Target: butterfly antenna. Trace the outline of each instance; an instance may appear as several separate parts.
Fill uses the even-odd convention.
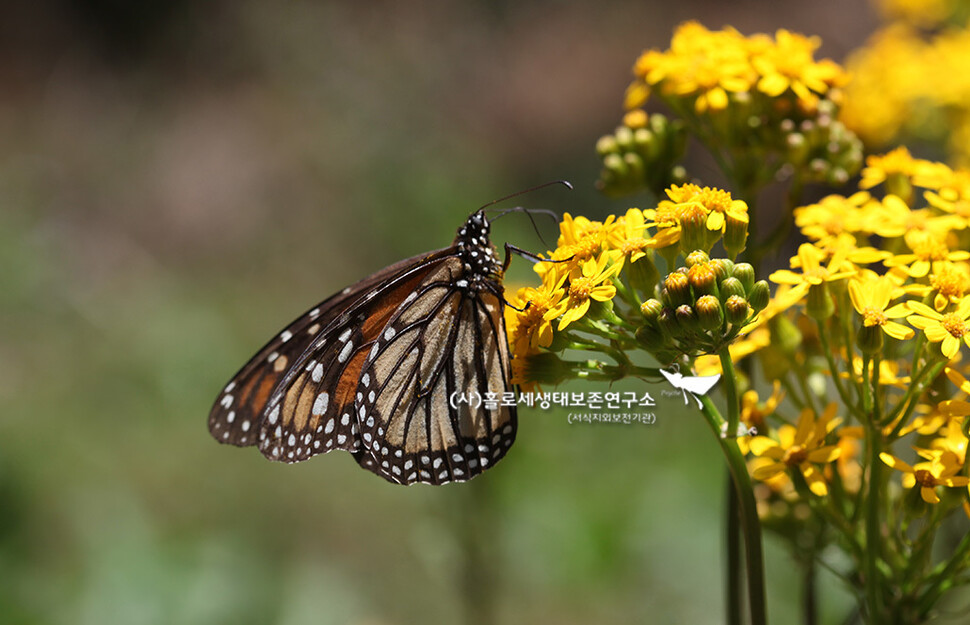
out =
[[[555,180],[544,183],[522,190],[516,192],[501,198],[492,201],[480,207],[478,210],[482,210],[489,207],[518,196],[536,191],[553,185],[560,184],[571,190],[573,189],[573,185],[569,182],[565,180]]]

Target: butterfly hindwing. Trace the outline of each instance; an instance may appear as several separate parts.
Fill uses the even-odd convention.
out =
[[[361,465],[398,484],[420,482],[436,484],[470,479],[499,460],[514,440],[516,422],[515,405],[501,405],[505,393],[512,390],[508,382],[509,362],[500,300],[492,293],[468,291],[458,287],[462,268],[459,261],[443,264],[389,320],[382,337],[370,350],[356,398],[363,446],[355,455]],[[494,400],[494,405],[485,405],[484,400]]]

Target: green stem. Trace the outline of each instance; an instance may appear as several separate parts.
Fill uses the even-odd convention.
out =
[[[945,566],[933,572],[929,578],[933,580],[922,594],[919,604],[920,615],[926,617],[943,593],[955,584],[955,575],[961,568],[966,566],[970,557],[970,533],[966,533]]]
[[[815,560],[810,557],[804,568],[803,576],[802,611],[803,625],[817,625],[817,607]]]
[[[881,468],[882,464],[880,457],[882,435],[878,425],[866,420],[865,424],[866,440],[869,456],[869,474],[865,515],[866,547],[864,552],[866,601],[869,621],[875,623],[882,622],[882,612],[883,606],[881,582],[878,567],[881,546],[880,507]],[[867,383],[864,394],[864,403],[867,409],[871,402]],[[864,357],[864,369],[868,367],[868,357]]]
[[[740,419],[740,403],[738,395],[736,375],[728,347],[718,351],[721,366],[727,403],[728,417],[727,432],[727,436],[733,438],[737,436]]]
[[[823,321],[817,320],[817,324],[819,330],[818,334],[822,345],[822,351],[827,361],[830,370],[834,385],[844,406],[848,407],[857,417],[861,418],[850,395],[841,380],[840,373],[834,358],[833,351],[829,338],[827,329]],[[850,380],[854,373],[850,365],[848,369]]]
[[[722,437],[721,428],[725,421],[708,395],[700,397],[703,407],[702,411],[726,458],[729,471],[738,495],[741,530],[744,536],[746,570],[747,574],[749,606],[752,625],[767,625],[767,617],[765,595],[764,564],[761,528],[752,486],[746,464],[734,437]],[[732,373],[726,377],[733,383],[733,366],[726,369]]]
[[[742,625],[744,610],[742,599],[743,583],[743,571],[741,563],[741,536],[739,502],[737,493],[730,475],[727,480],[726,499],[727,503],[726,532],[727,561],[726,566],[726,589],[727,621],[728,625]]]

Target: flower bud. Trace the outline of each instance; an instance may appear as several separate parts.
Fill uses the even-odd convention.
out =
[[[657,323],[659,330],[667,337],[675,338],[684,335],[683,330],[678,323],[673,308],[665,307],[658,316]]]
[[[646,128],[639,128],[634,131],[633,137],[635,148],[638,153],[645,157],[650,158],[656,142],[656,139],[652,131]]]
[[[761,280],[755,283],[748,295],[748,302],[756,313],[765,309],[769,303],[770,295],[769,285],[766,280]]]
[[[753,266],[748,263],[735,263],[733,270],[732,275],[740,281],[746,294],[748,294],[753,286],[755,281],[755,274]]]
[[[676,321],[682,328],[688,332],[697,332],[701,330],[700,323],[696,313],[692,307],[686,304],[678,307],[675,311]]]
[[[829,292],[828,284],[824,282],[816,285],[811,285],[808,292],[806,307],[806,311],[811,318],[821,321],[826,319],[834,314],[835,307]]]
[[[624,160],[623,157],[616,153],[610,153],[603,157],[603,165],[605,169],[618,179],[622,180],[625,179],[629,172],[628,166]]]
[[[693,300],[687,275],[679,272],[674,272],[669,274],[664,281],[664,287],[662,294],[667,298],[663,301],[667,306],[674,308],[680,305],[691,303]]]
[[[734,264],[731,260],[723,258],[715,258],[710,261],[709,265],[715,273],[719,286],[723,280],[733,275],[733,270]]]
[[[706,263],[691,266],[688,273],[688,280],[692,288],[693,292],[695,298],[704,295],[716,295],[718,291],[716,281],[716,274]]]
[[[686,267],[691,268],[696,265],[710,262],[710,258],[708,254],[702,250],[694,250],[686,256],[685,261]]]
[[[856,337],[856,342],[862,353],[870,356],[879,352],[882,350],[884,341],[884,333],[881,327],[877,325],[869,326],[863,325],[859,330]]]
[[[633,149],[634,147],[633,131],[629,128],[625,126],[619,126],[615,133],[616,142],[620,149],[625,152]]]
[[[743,214],[727,213],[725,216],[725,228],[722,241],[724,247],[728,254],[734,257],[745,249],[748,232],[748,214]]]
[[[645,176],[645,167],[643,159],[640,155],[634,152],[628,152],[623,155],[623,159],[628,169],[628,175],[631,182],[643,180]]]
[[[670,343],[670,339],[657,328],[646,325],[637,329],[635,336],[638,342],[649,351],[653,351],[661,348]]]
[[[695,308],[701,329],[710,331],[719,329],[723,323],[724,317],[720,303],[717,298],[711,295],[703,295],[696,301]]]
[[[604,135],[596,142],[596,151],[601,157],[613,153],[619,152],[619,147],[615,138],[611,135]]]
[[[725,303],[730,297],[735,296],[743,299],[746,297],[746,293],[742,284],[736,277],[729,277],[722,281],[719,288],[721,301]]]
[[[640,307],[641,312],[648,324],[655,324],[663,308],[661,302],[656,299],[651,298],[643,302]]]
[[[652,295],[657,284],[660,278],[659,272],[653,260],[654,257],[653,250],[647,250],[647,255],[640,258],[634,262],[628,264],[625,270],[629,278],[631,287],[645,295]]]
[[[684,209],[679,221],[681,226],[681,249],[706,250],[710,248],[708,231],[706,226],[707,214],[704,208],[698,205],[687,205]]]
[[[742,324],[750,317],[750,310],[747,301],[742,297],[735,295],[731,295],[725,302],[724,306],[727,319],[729,323],[736,325]]]
[[[771,331],[772,345],[778,348],[786,355],[790,358],[795,357],[796,353],[801,350],[803,336],[801,332],[795,324],[785,315],[777,315],[770,320],[769,325]]]

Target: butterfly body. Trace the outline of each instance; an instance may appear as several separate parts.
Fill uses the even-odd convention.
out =
[[[513,442],[517,425],[515,406],[452,405],[455,393],[502,394],[513,390],[503,312],[502,266],[489,239],[489,224],[482,210],[467,218],[450,247],[398,262],[331,297],[292,323],[258,352],[236,375],[217,400],[209,416],[209,432],[221,442],[242,446],[256,445],[268,459],[294,463],[336,448],[351,452],[360,465],[394,483],[440,483],[468,480],[500,460]]]

